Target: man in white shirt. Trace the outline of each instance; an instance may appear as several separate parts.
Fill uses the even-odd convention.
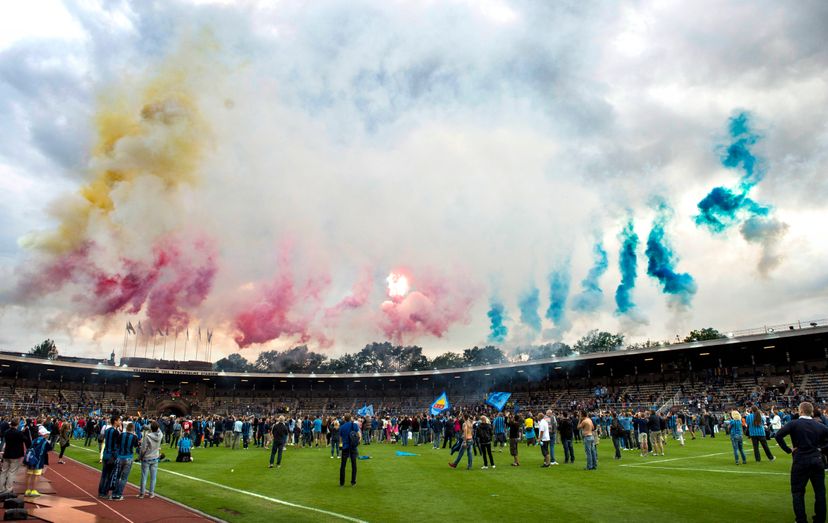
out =
[[[233,435],[232,444],[232,449],[236,449],[240,441],[242,431],[243,423],[241,419],[236,419],[234,423]]]
[[[541,449],[544,459],[544,464],[540,467],[545,468],[550,467],[550,453],[549,448],[550,442],[549,423],[550,419],[548,415],[547,415],[542,418],[538,424],[539,439],[541,443]]]
[[[781,429],[782,425],[782,420],[778,413],[774,410],[772,414],[770,425],[771,423],[771,437],[774,437],[777,431]]]

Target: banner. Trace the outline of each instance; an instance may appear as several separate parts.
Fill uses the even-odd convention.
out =
[[[442,412],[447,410],[451,407],[445,391],[430,405],[430,411],[432,415],[437,415]]]
[[[512,394],[508,392],[491,392],[488,396],[485,403],[495,408],[498,412],[502,411]]]
[[[362,408],[358,409],[357,414],[360,416],[364,417],[368,416],[373,417],[374,415],[374,409],[372,404],[367,406],[364,405]]]

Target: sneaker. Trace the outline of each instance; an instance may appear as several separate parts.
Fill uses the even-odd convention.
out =
[[[31,492],[31,491],[32,490],[28,489],[26,490],[25,491],[24,496],[26,496],[26,497],[30,496]]]
[[[550,464],[556,466],[560,464],[556,461],[554,461]]]
[[[118,502],[123,501],[123,497],[122,496],[118,496],[118,497],[113,496],[111,499],[111,501]]]
[[[60,461],[59,459],[58,464],[65,464],[65,461],[61,460]]]
[[[33,489],[29,492],[29,496],[32,497],[37,497],[42,495],[37,491],[38,490]]]
[[[151,499],[155,498],[155,494],[154,493],[150,493],[148,497],[150,499]]]
[[[491,468],[494,469],[497,467],[494,465],[492,465]]]
[[[271,464],[270,463],[269,468],[273,468],[274,466],[275,465]]]
[[[458,466],[454,463],[448,463],[448,466],[452,468],[456,468]]]
[[[138,499],[143,499],[145,497],[143,493],[139,493],[136,497]]]
[[[480,468],[484,470],[488,469],[488,466],[483,466]]]
[[[777,458],[773,457],[771,458],[770,459],[771,463],[772,462],[776,460],[776,459]]]
[[[108,495],[98,495],[99,499],[103,499],[106,500],[110,499],[110,496]],[[28,491],[29,492],[28,490],[26,495],[28,495]]]

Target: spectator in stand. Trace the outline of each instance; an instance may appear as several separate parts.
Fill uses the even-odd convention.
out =
[[[754,405],[751,409],[751,413],[746,416],[746,421],[748,428],[748,433],[751,438],[754,451],[754,457],[757,462],[761,462],[761,457],[759,447],[761,445],[767,457],[772,463],[775,459],[768,446],[766,438],[765,419],[758,407]]]
[[[141,464],[141,470],[140,491],[137,497],[140,499],[145,496],[147,479],[149,478],[149,498],[154,498],[158,465],[160,458],[160,448],[163,442],[163,434],[160,429],[159,424],[155,421],[150,422],[150,430],[143,435],[141,442],[139,456]]]
[[[573,424],[568,412],[565,412],[559,422],[559,431],[565,456],[565,463],[574,463],[573,434]]]
[[[284,416],[279,416],[277,423],[273,427],[272,431],[273,439],[271,450],[269,468],[273,468],[274,464],[274,456],[277,456],[277,468],[281,467],[282,454],[287,443],[289,432]]]
[[[811,483],[815,497],[813,522],[822,522],[826,521],[825,474],[825,464],[819,449],[828,446],[828,427],[813,418],[814,408],[810,402],[802,402],[799,406],[799,418],[782,426],[775,436],[776,441],[781,449],[788,454],[793,454],[793,460],[790,479],[793,507],[797,523],[807,523],[807,516],[805,506],[805,492],[809,481]],[[790,434],[793,450],[788,446],[784,438]]]
[[[741,454],[742,464],[746,464],[746,457],[743,448],[743,441],[742,418],[739,412],[734,409],[731,413],[731,419],[727,425],[727,429],[729,433],[733,449],[736,466],[739,465],[739,457]]]
[[[31,441],[28,436],[28,432],[24,432],[20,430],[20,423],[25,424],[25,420],[20,418],[17,424],[13,424],[6,427],[2,435],[4,440],[4,444],[2,464],[0,468],[0,493],[13,493],[14,480],[20,468],[21,460],[24,456],[27,448],[31,446]]]

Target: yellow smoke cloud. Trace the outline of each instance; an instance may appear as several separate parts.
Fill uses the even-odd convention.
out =
[[[90,181],[79,190],[78,197],[65,202],[57,202],[51,212],[60,223],[55,230],[35,233],[21,240],[24,246],[57,254],[73,249],[85,241],[91,218],[99,218],[108,221],[109,214],[116,208],[111,193],[120,184],[131,184],[139,177],[150,176],[158,177],[169,191],[180,185],[194,183],[207,135],[207,127],[200,113],[195,99],[193,86],[197,73],[191,53],[179,53],[167,61],[153,78],[137,86],[131,83],[105,93],[101,96],[95,118],[97,138],[89,163]]]

